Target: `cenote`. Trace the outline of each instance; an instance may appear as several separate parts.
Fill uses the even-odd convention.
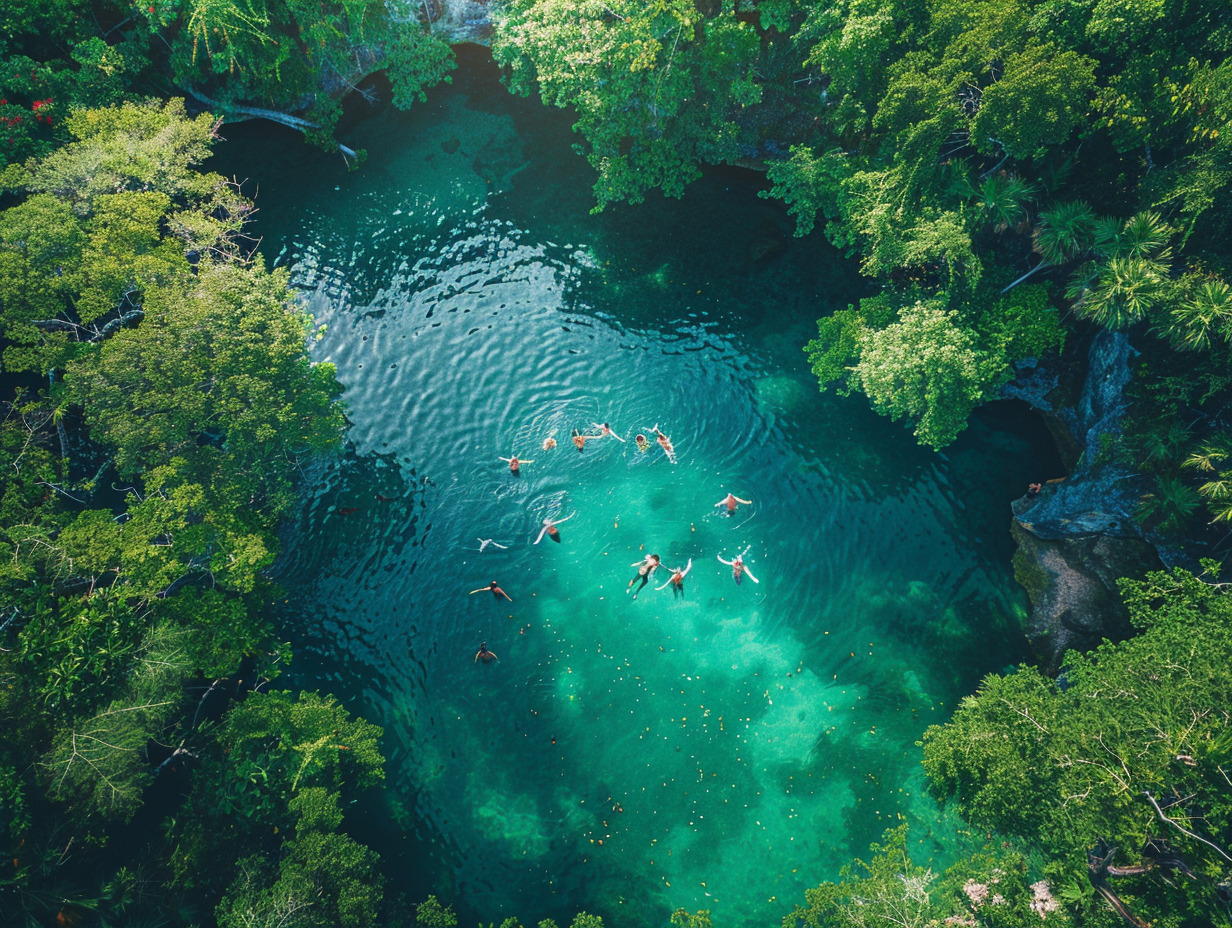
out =
[[[564,918],[585,909],[616,925],[662,924],[673,908],[710,909],[717,925],[776,924],[785,912],[891,827],[907,821],[921,858],[941,863],[963,845],[957,822],[927,796],[916,741],[986,674],[1025,659],[1024,595],[1011,576],[1008,501],[1058,467],[1041,425],[1008,403],[980,411],[958,442],[941,454],[918,447],[906,428],[872,414],[865,399],[820,394],[801,351],[821,316],[859,296],[857,270],[818,235],[798,240],[781,205],[757,198],[762,178],[750,172],[710,172],[679,201],[657,198],[591,216],[593,172],[573,150],[569,116],[508,94],[484,51],[463,49],[455,81],[409,112],[359,106],[343,136],[370,156],[356,173],[275,126],[229,126],[213,168],[247,181],[267,262],[287,267],[320,328],[313,357],[336,364],[350,424],[345,452],[306,471],[302,509],[286,530],[276,577],[287,589],[280,630],[297,651],[292,684],[342,694],[351,708],[385,727],[386,791],[353,811],[355,823],[381,851],[392,888],[414,901],[434,892],[468,920]],[[654,551],[668,567],[693,562],[681,598],[649,585],[635,602],[624,592],[636,561]],[[673,466],[656,447],[639,454],[631,437],[657,423],[672,437],[680,461]],[[568,436],[605,421],[629,441],[592,440],[579,455]],[[746,560],[760,582],[737,585],[720,562],[750,545]],[[555,543],[532,544],[542,518],[574,514]],[[713,505],[729,491],[754,501],[729,518]],[[496,579],[514,601],[466,593]],[[499,457],[531,459],[516,479]],[[473,662],[483,640],[500,661]]]

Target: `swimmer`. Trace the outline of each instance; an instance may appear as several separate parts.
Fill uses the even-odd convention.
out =
[[[657,424],[650,429],[656,433],[656,440],[664,452],[669,461],[674,464],[678,462],[674,451],[674,447],[669,437],[662,432]]]
[[[679,596],[683,594],[683,581],[691,569],[692,562],[690,557],[687,563],[683,569],[679,567],[673,569],[669,580],[655,589],[660,590],[672,584],[674,595]]]
[[[499,459],[508,463],[510,471],[514,476],[520,475],[520,466],[523,464],[530,464],[535,462],[528,460],[521,460],[515,455],[509,458],[500,457]]]
[[[743,557],[750,549],[752,545],[748,546],[731,561],[726,561],[719,555],[717,559],[722,563],[733,568],[733,578],[738,586],[741,582],[742,575],[746,574],[755,583],[759,583],[758,579],[753,575],[743,561]]]
[[[542,444],[542,449],[546,451],[554,449],[557,445],[556,439],[554,437],[550,436],[544,440]]]
[[[512,598],[502,589],[498,585],[494,579],[488,586],[471,591],[467,594],[470,595],[486,591],[491,591],[496,599],[503,597],[512,603]]]
[[[638,575],[629,581],[626,591],[628,594],[639,577],[642,582],[637,590],[633,592],[632,599],[636,599],[638,594],[647,584],[652,574],[661,564],[660,557],[656,554],[649,554],[641,561],[630,564],[638,568]]]
[[[635,444],[639,452],[646,452],[649,448],[649,443],[645,436],[639,433],[635,437]]]
[[[601,435],[591,435],[582,433],[575,428],[572,433],[572,441],[580,453],[584,451],[585,441],[601,437]]]
[[[593,437],[612,437],[623,443],[626,440],[613,431],[608,423],[592,423],[592,427],[598,430],[599,434]]]
[[[486,663],[492,661],[498,661],[499,659],[495,653],[487,649],[486,641],[483,641],[475,657],[474,662],[482,661]]]
[[[537,538],[533,544],[538,545],[546,533],[554,542],[560,543],[560,537],[556,526],[562,524],[575,516],[576,512],[563,519],[556,521],[549,518],[544,518],[542,522],[542,527]]]
[[[714,508],[725,507],[729,516],[733,514],[738,508],[737,504],[751,505],[751,501],[736,497],[729,492],[725,498],[714,505]]]
[[[478,540],[480,544],[479,552],[482,553],[489,545],[503,550],[507,550],[507,546],[497,543],[492,539],[485,539],[479,538]]]

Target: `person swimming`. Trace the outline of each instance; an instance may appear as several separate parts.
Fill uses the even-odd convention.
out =
[[[748,546],[731,561],[724,560],[720,555],[717,559],[722,563],[733,568],[733,578],[738,586],[741,584],[742,575],[746,575],[755,583],[759,583],[758,579],[753,575],[743,561],[743,557],[750,549],[752,545]]]
[[[542,521],[542,527],[537,538],[533,544],[539,544],[545,533],[557,543],[561,540],[556,526],[562,524],[575,516],[576,512],[556,522],[550,518],[544,518]]]
[[[580,453],[584,451],[586,441],[602,437],[602,435],[592,435],[583,433],[575,428],[572,433],[572,441]]]
[[[674,451],[674,447],[669,437],[662,432],[657,424],[650,430],[656,433],[656,441],[661,447],[669,461],[674,464],[678,462]]]
[[[627,594],[640,577],[642,584],[634,591],[631,598],[636,599],[638,594],[647,584],[651,576],[661,564],[661,558],[656,554],[650,554],[638,562],[634,562],[629,566],[636,566],[638,570],[637,576],[630,580],[626,589]]]
[[[549,437],[545,438],[542,444],[542,449],[546,451],[556,448],[557,444],[556,439],[550,435]]]
[[[486,641],[483,641],[473,661],[476,662],[482,661],[485,663],[499,660],[498,656],[487,648]]]
[[[489,545],[503,550],[507,550],[507,546],[501,544],[496,542],[492,539],[487,539],[479,538],[480,545],[479,552],[482,553]]]
[[[528,460],[521,460],[515,455],[509,458],[500,457],[499,459],[508,463],[511,474],[515,476],[520,475],[520,466],[523,464],[531,464],[535,462]]]
[[[737,504],[751,505],[751,501],[735,497],[730,491],[725,498],[714,505],[714,508],[725,507],[728,515],[733,514],[738,508]]]
[[[593,437],[599,438],[604,437],[612,437],[623,443],[626,440],[613,431],[608,423],[592,423],[592,427],[598,430],[599,434]]]
[[[670,584],[673,588],[673,592],[675,596],[683,595],[683,581],[691,569],[692,562],[691,557],[684,568],[678,567],[673,569],[670,577],[665,583],[655,588],[657,590],[661,590]]]
[[[488,586],[471,591],[467,594],[470,595],[486,591],[491,591],[496,599],[503,597],[512,603],[512,598],[502,589],[498,586],[497,581],[493,580]]]
[[[635,444],[639,452],[646,452],[650,447],[649,442],[644,435],[639,433],[635,437]]]

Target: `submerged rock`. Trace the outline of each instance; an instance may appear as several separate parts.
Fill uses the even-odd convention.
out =
[[[1015,574],[1027,592],[1033,605],[1027,634],[1045,670],[1056,673],[1067,649],[1088,650],[1105,638],[1124,638],[1131,630],[1116,587],[1116,580],[1162,566],[1153,546],[1144,539],[1133,516],[1142,494],[1148,490],[1146,478],[1128,468],[1115,451],[1126,404],[1123,393],[1130,378],[1130,347],[1126,334],[1102,331],[1093,339],[1088,356],[1088,370],[1082,395],[1075,409],[1054,410],[1039,389],[1048,379],[1035,373],[1014,395],[1051,415],[1053,429],[1067,434],[1078,454],[1071,476],[1044,484],[1038,495],[1022,497],[1014,503],[1012,533],[1019,546],[1014,558]]]

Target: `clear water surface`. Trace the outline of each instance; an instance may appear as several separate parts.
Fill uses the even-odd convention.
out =
[[[755,174],[712,172],[679,202],[658,198],[591,217],[590,169],[573,151],[568,116],[507,95],[483,52],[465,52],[455,81],[408,114],[385,108],[362,113],[344,131],[371,155],[355,174],[274,126],[234,126],[213,167],[238,176],[257,200],[266,259],[289,268],[323,332],[313,355],[336,364],[351,424],[346,453],[309,471],[302,509],[288,529],[277,575],[288,591],[282,632],[297,648],[295,684],[342,693],[350,706],[386,728],[387,791],[353,811],[359,828],[383,851],[393,890],[452,901],[468,923],[599,913],[613,926],[663,924],[672,908],[708,909],[722,926],[770,925],[889,827],[908,821],[922,858],[943,858],[957,831],[925,793],[916,740],[986,673],[1023,658],[1023,596],[1009,573],[1008,501],[1053,464],[1043,430],[1013,406],[986,410],[944,455],[919,448],[904,428],[872,414],[863,399],[821,396],[800,352],[819,316],[859,296],[859,277],[819,236],[796,240],[781,206],[758,199]],[[652,551],[669,567],[693,562],[681,596],[648,586],[634,602],[625,590],[636,561]],[[634,448],[633,435],[657,423],[673,438],[679,462]],[[745,548],[758,583],[737,583],[719,561]],[[605,421],[627,440],[593,439],[580,454],[568,437]],[[542,518],[573,515],[555,542],[532,545]],[[729,517],[712,505],[730,491],[753,502]],[[496,579],[514,601],[466,593]],[[515,479],[500,456],[531,459]],[[500,661],[473,661],[483,640]]]

